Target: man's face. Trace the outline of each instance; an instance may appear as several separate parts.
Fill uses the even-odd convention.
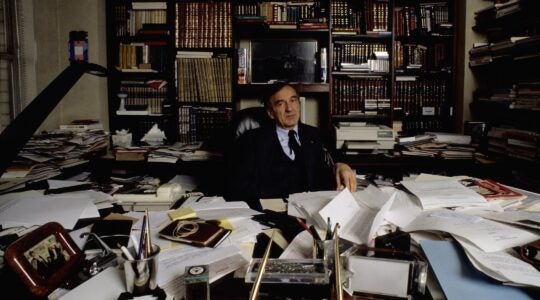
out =
[[[300,117],[300,109],[299,98],[296,92],[292,87],[288,86],[284,86],[283,88],[273,95],[270,99],[269,104],[267,108],[267,112],[270,118],[274,120],[277,124],[279,126],[285,129],[293,129],[299,121]]]

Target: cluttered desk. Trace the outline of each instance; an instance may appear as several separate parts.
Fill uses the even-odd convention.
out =
[[[49,159],[58,163],[9,170],[14,177],[0,181],[0,248],[2,255],[0,278],[12,298],[20,299],[244,299],[538,299],[540,283],[540,195],[487,179],[463,176],[451,177],[423,174],[386,185],[358,175],[359,191],[324,191],[292,194],[286,199],[260,199],[262,210],[254,210],[244,202],[200,192],[196,183],[187,176],[174,176],[165,180],[142,176],[134,187],[125,177],[112,184],[92,181],[97,177],[84,173],[61,179],[55,176],[70,166],[88,163],[70,156],[74,151],[85,154],[107,146],[103,138],[87,133],[54,133],[54,137],[82,147],[66,149],[63,143],[53,143],[48,152]],[[31,141],[31,136],[60,99],[85,72],[107,71],[93,64],[76,64],[69,67],[49,86],[1,133],[0,144],[13,146],[0,159],[0,174],[10,167],[14,157],[31,156],[22,147],[51,143],[50,134]]]
[[[358,177],[364,188],[352,194],[349,190],[312,192],[293,194],[287,199],[266,199],[261,201],[264,211],[253,210],[244,202],[226,201],[221,197],[167,190],[171,201],[168,208],[148,211],[148,205],[119,213],[99,214],[101,208],[119,205],[116,196],[93,190],[71,191],[65,188],[70,183],[52,181],[51,185],[64,187],[65,193],[31,190],[1,195],[0,219],[3,229],[0,233],[3,242],[10,238],[12,243],[5,243],[4,276],[11,276],[8,282],[18,281],[27,296],[57,299],[361,299],[370,298],[461,299],[477,299],[486,295],[496,299],[533,299],[539,295],[540,279],[538,256],[540,195],[502,185],[496,182],[465,177],[447,177],[422,174],[415,178],[409,178],[392,187],[379,187]],[[51,244],[60,249],[64,262],[45,272],[38,262],[51,266],[54,256]],[[77,228],[78,219],[93,219],[92,225]],[[175,182],[161,184],[170,188]]]

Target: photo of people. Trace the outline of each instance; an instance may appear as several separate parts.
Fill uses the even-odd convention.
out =
[[[30,249],[26,252],[24,254],[26,258],[32,266],[42,278],[46,279],[56,272],[59,269],[69,260],[70,256],[68,253],[56,239],[55,235],[51,235]]]

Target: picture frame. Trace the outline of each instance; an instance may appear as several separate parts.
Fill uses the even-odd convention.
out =
[[[5,261],[19,277],[33,295],[40,297],[45,297],[69,279],[83,264],[85,256],[61,224],[54,222],[50,222],[41,226],[17,240],[7,248],[4,257]]]

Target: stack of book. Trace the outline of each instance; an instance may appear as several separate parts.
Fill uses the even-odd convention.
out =
[[[425,133],[427,134],[405,137],[397,137],[398,145],[402,148],[401,153],[402,155],[417,156],[440,157],[444,159],[472,159],[476,150],[475,147],[470,144],[470,136],[464,135],[441,133]]]

